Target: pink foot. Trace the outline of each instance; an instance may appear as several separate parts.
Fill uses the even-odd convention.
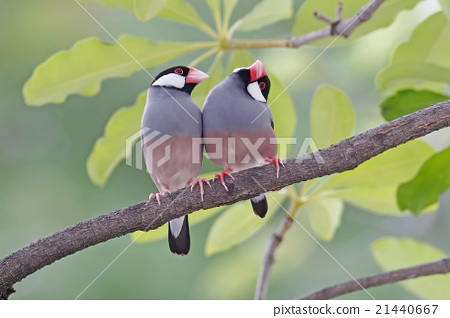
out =
[[[151,198],[156,198],[157,201],[160,206],[160,200],[161,196],[162,196],[168,193],[171,193],[167,188],[165,189],[160,193],[155,194],[151,193],[149,196],[149,200],[153,199]]]
[[[227,169],[217,174],[215,174],[213,178],[213,182],[214,181],[216,177],[220,179],[221,183],[228,192],[228,189],[224,180],[224,176],[228,176],[233,179],[235,178],[231,175],[232,171],[231,169]]]
[[[284,168],[284,163],[283,163],[281,158],[273,157],[267,157],[263,160],[270,163],[275,163],[276,166],[277,178],[279,177],[280,163]]]
[[[204,189],[203,182],[207,183],[211,188],[210,182],[205,178],[202,178],[198,177],[195,179],[187,185],[191,185],[191,193],[193,189],[198,183],[200,189],[201,199],[203,202],[204,194]]]

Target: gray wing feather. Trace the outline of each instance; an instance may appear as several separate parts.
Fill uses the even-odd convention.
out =
[[[203,110],[203,116],[204,120],[203,127],[204,133],[207,134],[212,131],[223,130],[234,130],[238,129],[253,130],[261,130],[273,125],[273,119],[270,109],[266,103],[260,102],[255,100],[241,87],[239,82],[233,79],[234,73],[214,88],[207,96]]]

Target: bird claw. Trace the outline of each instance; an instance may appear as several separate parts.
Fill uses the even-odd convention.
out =
[[[204,196],[204,189],[203,182],[207,183],[211,188],[211,185],[208,179],[204,178],[196,177],[198,178],[194,179],[191,183],[189,183],[191,186],[191,193],[193,189],[198,183],[200,189],[201,199],[203,202]]]
[[[161,196],[162,196],[169,193],[170,195],[171,193],[167,188],[165,189],[160,193],[156,193],[158,194],[151,193],[149,196],[149,200],[153,199],[151,198],[156,198],[157,201],[160,206],[161,204],[160,200]]]
[[[222,186],[223,185],[227,192],[229,191],[226,185],[224,178],[224,176],[228,176],[232,178],[234,181],[234,177],[231,175],[232,171],[231,169],[227,169],[217,174],[215,174],[213,178],[213,180],[214,182],[216,178],[219,178],[221,182]]]
[[[263,160],[269,163],[275,163],[276,166],[277,178],[279,178],[280,164],[284,167],[286,167],[285,166],[281,158],[273,157],[267,157]]]

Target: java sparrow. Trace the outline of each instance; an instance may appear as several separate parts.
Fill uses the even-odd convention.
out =
[[[267,103],[267,99],[270,88],[270,82],[262,62],[258,60],[248,68],[235,69],[229,76],[210,91],[203,106],[203,134],[206,151],[213,162],[226,170],[214,176],[219,178],[223,186],[228,190],[223,176],[232,177],[231,172],[241,170],[259,165],[266,161],[276,164],[277,176],[279,172],[279,165],[283,162],[276,157],[278,146],[274,130],[273,118]],[[262,194],[251,199],[253,212],[262,218],[266,215],[268,209],[266,195]]]
[[[141,122],[141,142],[146,165],[151,178],[160,192],[156,194],[150,194],[149,199],[156,198],[160,203],[160,196],[191,184],[191,190],[198,183],[203,199],[203,183],[208,180],[198,178],[201,165],[203,148],[201,140],[202,136],[202,115],[200,109],[191,97],[191,93],[195,86],[206,79],[208,75],[196,69],[183,66],[177,66],[165,70],[156,76],[149,88],[146,103]],[[190,247],[190,238],[188,220],[187,215],[169,222],[169,232],[168,237],[170,250],[176,254],[184,255],[188,254]]]

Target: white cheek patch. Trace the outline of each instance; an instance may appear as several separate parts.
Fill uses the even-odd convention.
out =
[[[260,89],[259,86],[258,82],[254,81],[256,82],[251,83],[247,86],[247,90],[250,95],[256,100],[262,102],[266,102],[266,100],[262,94]]]
[[[170,73],[165,75],[161,77],[152,84],[152,86],[156,86],[173,87],[181,89],[185,86],[185,77],[178,75],[174,73]]]

